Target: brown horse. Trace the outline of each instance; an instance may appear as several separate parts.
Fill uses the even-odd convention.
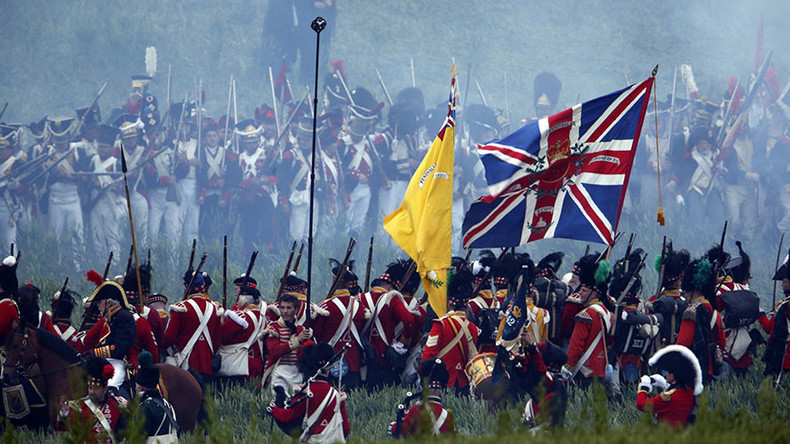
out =
[[[81,398],[86,395],[86,374],[77,352],[60,338],[44,330],[17,326],[8,337],[5,344],[6,360],[3,366],[3,386],[12,385],[25,378],[31,379],[40,394],[46,399],[48,417],[44,425],[54,422],[62,401]],[[197,380],[187,371],[167,364],[158,364],[160,371],[160,382],[165,398],[173,405],[181,431],[190,431],[194,429],[203,400],[203,392]],[[40,425],[40,418],[24,418],[21,422],[27,425]]]

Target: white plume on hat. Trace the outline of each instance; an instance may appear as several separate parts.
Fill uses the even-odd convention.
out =
[[[145,48],[145,58],[146,74],[151,77],[153,77],[157,70],[157,52],[155,46],[150,46]]]
[[[675,344],[664,347],[653,355],[648,362],[650,366],[655,366],[660,358],[670,353],[678,353],[691,363],[695,373],[694,386],[693,388],[695,396],[699,396],[703,391],[702,374],[701,368],[698,359],[691,350],[684,346]]]

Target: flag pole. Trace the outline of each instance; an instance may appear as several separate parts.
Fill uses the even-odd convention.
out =
[[[129,218],[135,266],[135,270],[137,283],[139,312],[141,316],[143,313],[143,300],[141,280],[137,248],[133,220],[131,204],[127,176],[127,166],[124,151],[123,143],[121,141],[121,154],[123,178],[124,182],[126,199]]]
[[[309,328],[311,317],[311,299],[313,250],[313,236],[315,177],[316,139],[317,115],[318,117],[317,104],[319,66],[320,34],[325,28],[327,24],[326,20],[319,16],[314,19],[311,24],[311,28],[316,34],[316,55],[313,108],[313,123],[310,180],[310,195],[309,216],[308,239],[308,259],[305,321],[304,327]]]

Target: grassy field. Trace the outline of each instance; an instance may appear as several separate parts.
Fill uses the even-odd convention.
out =
[[[622,402],[607,401],[603,387],[595,386],[588,391],[571,390],[565,428],[541,432],[529,438],[532,442],[561,442],[565,440],[604,443],[641,441],[649,443],[682,442],[755,442],[785,442],[790,428],[787,421],[790,417],[788,398],[790,384],[785,382],[775,389],[772,381],[761,381],[761,365],[756,365],[745,379],[726,378],[706,388],[700,400],[700,408],[696,424],[686,429],[676,430],[656,426],[649,415],[635,409],[636,387],[625,388]],[[182,443],[263,442],[271,443],[290,441],[271,421],[264,410],[270,399],[268,392],[263,398],[254,384],[230,389],[206,398],[211,421],[201,431],[183,436]],[[445,395],[445,404],[454,413],[458,435],[452,442],[515,442],[528,438],[529,432],[520,422],[523,405],[509,404],[494,410],[487,404],[465,397]],[[395,418],[395,408],[405,395],[405,388],[390,388],[380,391],[370,392],[359,390],[350,392],[347,407],[352,429],[351,442],[378,442],[387,440],[386,428]],[[74,436],[43,432],[34,433],[24,430],[6,429],[2,442],[37,442],[41,444],[68,440]],[[139,436],[127,436],[128,442],[138,442]],[[434,440],[429,437],[420,437],[421,441]]]

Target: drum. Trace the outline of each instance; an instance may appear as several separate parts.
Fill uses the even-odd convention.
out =
[[[472,391],[478,398],[489,401],[496,401],[502,398],[504,394],[508,391],[510,383],[509,376],[504,368],[503,362],[499,364],[503,376],[494,385],[493,376],[497,354],[488,352],[476,355],[468,362],[464,369],[470,382],[470,387]]]

